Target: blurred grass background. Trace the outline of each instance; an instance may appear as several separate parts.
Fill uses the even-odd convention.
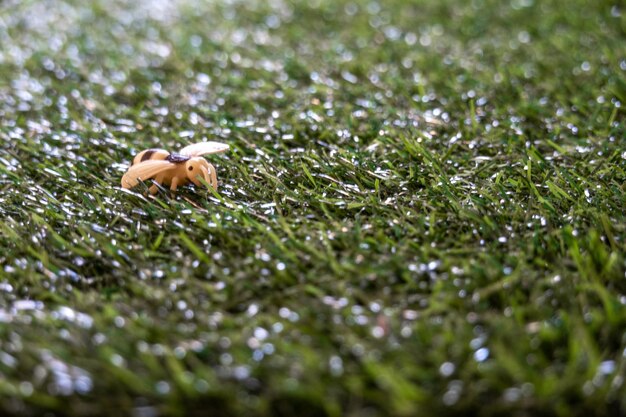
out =
[[[521,416],[626,415],[626,333],[625,192],[626,9],[620,1],[495,0],[283,1],[8,1],[0,3],[0,408],[3,414],[88,416],[103,415],[392,416],[440,415]],[[173,195],[165,190],[153,198],[119,189],[119,181],[134,154],[151,146],[173,150],[202,139],[230,143],[231,152],[209,158],[219,171],[220,194],[190,187]]]

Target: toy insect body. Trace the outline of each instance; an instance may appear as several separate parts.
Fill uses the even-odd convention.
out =
[[[123,188],[131,188],[135,186],[141,181],[152,179],[158,184],[169,185],[172,191],[176,191],[177,187],[191,182],[198,186],[202,184],[200,178],[204,179],[208,183],[216,190],[218,186],[215,168],[204,159],[201,155],[224,152],[229,149],[229,145],[218,142],[202,142],[187,146],[178,153],[171,153],[162,149],[150,149],[142,151],[134,157],[132,165],[122,178],[121,184]],[[149,188],[150,193],[155,194],[158,189],[156,184]]]

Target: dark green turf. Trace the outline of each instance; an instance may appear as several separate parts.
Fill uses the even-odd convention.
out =
[[[0,3],[0,410],[3,414],[92,416],[96,415],[397,416],[614,416],[626,414],[626,196],[626,8],[619,1],[553,0],[298,1],[140,2],[11,0]],[[204,139],[229,142],[232,151],[208,158],[216,165],[221,183],[219,193],[191,187],[150,197],[120,189],[120,180],[134,154],[155,145],[173,150]]]

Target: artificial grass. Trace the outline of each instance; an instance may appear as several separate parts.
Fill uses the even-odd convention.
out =
[[[626,11],[617,1],[514,0],[352,2],[348,1],[90,2],[4,1],[0,10],[0,405],[3,414],[88,416],[121,413],[139,416],[178,415],[526,416],[625,415],[626,339],[625,181]],[[208,159],[219,169],[220,193],[191,187],[150,197],[120,189],[119,181],[133,155],[149,147],[177,148],[206,138],[231,144],[231,152]]]

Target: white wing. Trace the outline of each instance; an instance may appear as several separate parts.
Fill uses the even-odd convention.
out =
[[[164,171],[176,168],[176,165],[170,162],[162,160],[149,160],[147,161],[141,162],[130,167],[128,171],[122,176],[121,184],[123,188],[131,188],[137,185],[140,180],[144,181],[151,178]]]
[[[187,146],[180,150],[180,154],[193,157],[207,154],[211,154],[224,152],[229,149],[229,145],[224,143],[216,142],[210,142],[202,142],[194,144]]]

